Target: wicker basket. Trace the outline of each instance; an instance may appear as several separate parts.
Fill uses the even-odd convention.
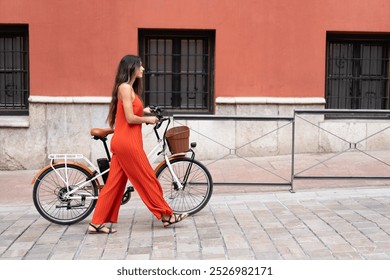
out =
[[[187,152],[189,149],[189,127],[185,126],[178,126],[176,127],[171,128],[167,131],[166,136],[167,142],[170,150],[172,154]]]

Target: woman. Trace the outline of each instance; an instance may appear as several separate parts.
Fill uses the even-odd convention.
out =
[[[103,233],[108,234],[116,232],[116,230],[106,226],[105,223],[117,223],[118,216],[123,194],[127,181],[130,180],[139,195],[148,208],[157,218],[163,222],[164,227],[174,224],[181,221],[189,215],[185,214],[175,214],[164,199],[162,189],[159,183],[143,149],[142,130],[142,123],[153,124],[158,123],[158,118],[154,116],[144,116],[144,113],[151,113],[149,108],[143,108],[143,104],[141,100],[142,88],[142,78],[144,69],[139,57],[131,55],[127,55],[121,59],[119,64],[114,86],[107,120],[111,128],[115,127],[114,135],[111,140],[111,148],[112,156],[109,175],[106,183],[99,196],[92,220],[88,229],[88,233]]]

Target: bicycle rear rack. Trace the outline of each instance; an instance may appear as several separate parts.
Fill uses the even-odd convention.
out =
[[[48,158],[50,159],[50,165],[51,167],[62,181],[63,181],[65,185],[69,187],[69,182],[67,168],[69,161],[74,160],[84,160],[93,169],[93,174],[88,178],[88,182],[94,180],[108,172],[108,170],[104,172],[97,172],[98,168],[87,158],[84,155],[80,154],[49,154]],[[65,167],[64,177],[54,168],[55,160],[63,160]],[[87,182],[80,182],[79,188],[83,186]],[[75,191],[70,191],[70,194],[74,192]],[[88,168],[88,165],[84,167]]]
[[[51,160],[57,160],[61,159],[65,160],[65,162],[69,159],[75,160],[78,159],[84,159],[85,157],[81,154],[51,154],[47,157]]]
[[[51,160],[51,167],[55,160],[64,160],[65,166],[67,165],[69,159],[70,160],[83,160],[89,164],[94,170],[97,170],[97,166],[96,166],[87,158],[84,155],[80,154],[49,154],[48,158]]]

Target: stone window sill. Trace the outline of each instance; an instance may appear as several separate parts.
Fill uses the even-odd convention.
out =
[[[30,124],[29,120],[29,116],[0,116],[0,127],[3,128],[8,128],[6,127],[13,128],[28,128]]]

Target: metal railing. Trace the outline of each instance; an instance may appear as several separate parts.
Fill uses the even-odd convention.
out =
[[[343,135],[337,135],[337,132],[331,131],[312,121],[302,116],[307,115],[322,115],[321,122],[327,122],[327,117],[344,115],[350,117],[351,121],[345,118],[341,119],[344,123],[358,120],[360,122],[370,120],[376,116],[390,116],[390,110],[333,110],[327,109],[319,110],[315,109],[309,110],[294,110],[293,117],[255,116],[213,115],[185,115],[175,114],[172,119],[178,124],[185,125],[184,121],[228,121],[241,122],[245,121],[254,122],[277,122],[276,128],[260,133],[253,139],[249,140],[245,143],[238,146],[229,146],[225,141],[216,139],[209,135],[192,127],[192,131],[220,146],[227,150],[227,153],[221,155],[217,158],[210,161],[207,165],[207,167],[230,156],[241,159],[253,166],[260,168],[263,172],[267,172],[280,180],[273,182],[265,182],[260,180],[255,182],[239,181],[232,182],[226,181],[222,182],[216,181],[214,185],[234,185],[263,186],[288,186],[290,192],[295,192],[294,183],[297,180],[301,180],[314,179],[312,180],[326,179],[330,180],[337,179],[376,179],[380,180],[385,179],[390,179],[390,176],[360,176],[355,174],[343,175],[337,175],[333,174],[325,175],[304,175],[309,171],[317,167],[350,151],[356,151],[390,168],[390,163],[375,156],[361,148],[362,143],[375,136],[390,129],[390,120],[384,120],[386,126],[369,134],[356,141],[347,140]],[[240,154],[238,151],[256,141],[260,141],[264,138],[275,133],[286,127],[291,128],[291,170],[286,179],[286,174],[282,175],[260,164],[249,157]],[[298,171],[296,167],[297,163],[297,134],[299,130],[296,122],[302,121],[315,128],[322,133],[328,134],[342,142],[346,147],[332,154],[328,157]],[[314,154],[321,154],[317,150]],[[361,119],[362,116],[368,119]]]
[[[291,181],[293,185],[295,179],[315,179],[340,180],[363,179],[367,180],[376,179],[381,180],[386,179],[390,179],[390,176],[361,176],[352,174],[348,175],[301,175],[306,172],[313,169],[318,166],[322,165],[329,161],[349,152],[357,152],[363,154],[369,158],[390,168],[390,164],[374,155],[365,151],[362,147],[365,141],[376,136],[385,131],[390,129],[390,119],[385,121],[389,122],[385,127],[370,133],[363,137],[354,141],[343,135],[334,131],[331,131],[303,117],[303,115],[322,115],[330,117],[333,115],[349,117],[351,121],[345,118],[342,119],[343,122],[360,121],[364,120],[360,116],[364,116],[370,120],[379,115],[382,119],[385,115],[390,116],[390,110],[335,110],[330,109],[318,110],[295,110],[294,113],[293,135],[292,139],[293,143],[292,146],[292,177]],[[297,173],[295,168],[296,166],[295,162],[296,152],[295,150],[296,146],[296,126],[297,120],[301,120],[308,124],[317,128],[322,132],[331,136],[344,144],[344,146],[341,150],[336,152],[314,164],[310,165]],[[357,120],[353,118],[357,116]]]
[[[264,172],[271,174],[278,181],[270,182],[259,181],[255,182],[242,181],[240,182],[221,182],[215,181],[213,185],[237,185],[254,186],[258,185],[269,186],[289,186],[292,191],[291,177],[290,173],[286,179],[286,177],[254,161],[249,157],[242,156],[238,151],[243,148],[272,134],[276,133],[280,130],[286,127],[290,127],[293,122],[293,117],[253,116],[218,115],[183,115],[175,114],[173,117],[173,121],[184,126],[185,124],[179,121],[229,121],[242,122],[246,121],[253,122],[274,122],[283,123],[275,129],[271,129],[261,134],[256,135],[256,137],[238,146],[230,146],[220,140],[213,138],[213,137],[191,127],[191,131],[192,131],[220,146],[227,150],[227,153],[221,155],[216,159],[211,160],[207,165],[207,167],[230,156],[234,156],[243,160],[250,165],[260,169]]]

